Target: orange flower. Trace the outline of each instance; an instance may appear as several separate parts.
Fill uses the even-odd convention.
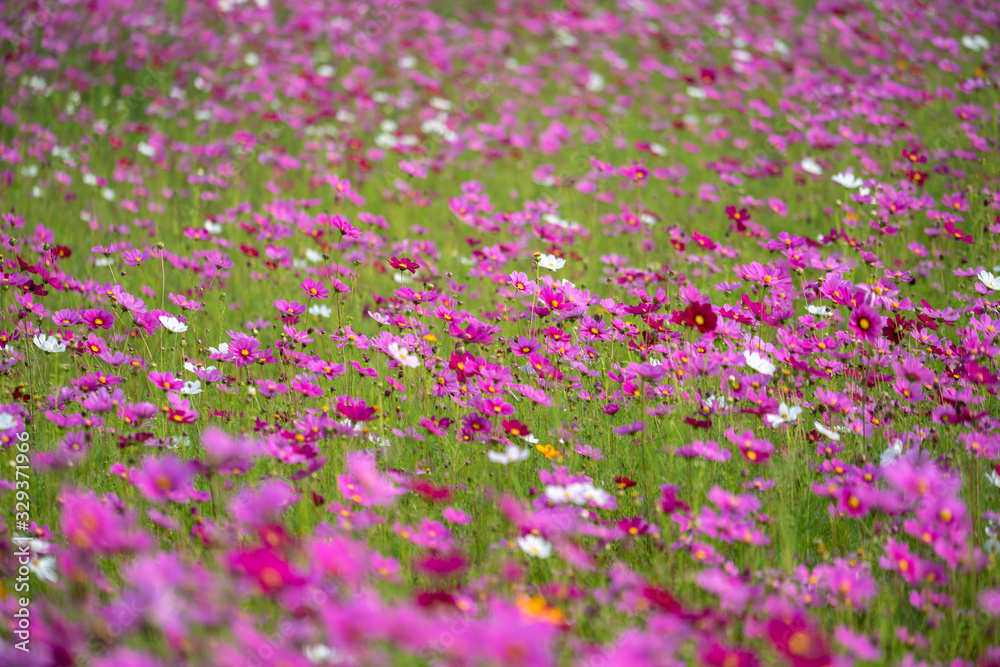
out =
[[[531,597],[524,594],[519,594],[516,599],[516,603],[519,609],[527,616],[533,619],[559,626],[565,625],[566,621],[565,617],[560,609],[549,606],[544,597],[540,596]]]
[[[549,460],[558,459],[562,459],[562,454],[552,446],[548,444],[543,445],[539,444],[541,445],[536,445],[536,449]]]

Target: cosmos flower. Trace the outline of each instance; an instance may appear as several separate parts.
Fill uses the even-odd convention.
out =
[[[775,428],[786,423],[793,423],[797,422],[798,417],[802,412],[802,408],[798,406],[794,406],[790,407],[783,402],[779,405],[777,414],[766,414],[765,418],[769,425]]]
[[[158,318],[164,328],[173,333],[183,333],[188,330],[188,326],[173,316],[165,315],[160,315]]]
[[[517,544],[521,550],[533,558],[546,559],[550,557],[552,553],[552,545],[547,541],[541,537],[531,534],[521,536],[517,540]]]
[[[396,343],[391,343],[387,349],[387,353],[402,366],[408,368],[417,368],[420,364],[420,358],[406,350],[406,348]]]
[[[747,365],[755,371],[764,375],[773,375],[776,369],[775,365],[766,358],[756,352],[744,351],[743,355]]]
[[[37,539],[29,541],[29,549],[31,556],[28,565],[28,570],[41,580],[50,583],[54,583],[58,582],[58,576],[55,556],[49,555],[52,549],[51,545],[43,540]]]
[[[530,457],[530,450],[526,448],[522,449],[513,444],[509,444],[505,451],[501,453],[493,451],[488,451],[487,456],[490,461],[504,465],[525,460]]]
[[[962,46],[969,50],[977,52],[988,49],[990,44],[988,40],[981,35],[978,34],[974,35],[962,35],[961,42]]]
[[[1000,291],[1000,278],[985,270],[982,270],[977,277],[982,284],[992,291]]]
[[[1000,426],[994,413],[1000,343],[997,188],[978,165],[996,163],[995,19],[985,2],[922,2],[891,30],[874,29],[866,3],[826,3],[821,12],[789,11],[795,4],[624,3],[613,17],[597,2],[555,13],[543,3],[506,3],[519,11],[471,13],[456,25],[445,3],[384,3],[343,12],[343,4],[221,0],[171,14],[174,3],[88,3],[82,20],[25,21],[5,65],[10,92],[0,107],[4,314],[0,330],[0,445],[13,465],[0,483],[13,511],[0,530],[32,548],[28,559],[6,548],[0,570],[33,575],[31,629],[38,660],[115,667],[191,664],[402,664],[507,665],[700,663],[712,667],[845,667],[853,661],[995,665],[1000,653],[989,641],[954,641],[1000,616],[1000,595],[988,576],[1000,548]],[[613,612],[614,626],[592,632],[589,609]],[[554,274],[566,267],[579,274],[578,286]],[[911,113],[932,98],[936,113]],[[759,428],[783,430],[775,444]],[[62,3],[70,18],[84,3]]]
[[[884,319],[875,309],[870,306],[864,304],[860,304],[852,311],[849,323],[850,329],[861,339],[869,342],[873,342],[881,336]]]
[[[817,176],[823,173],[822,167],[812,157],[805,157],[800,163],[801,168],[808,173]]]
[[[389,263],[392,268],[401,271],[406,271],[415,274],[420,267],[418,263],[407,257],[399,257],[393,256]]]
[[[855,189],[863,185],[864,181],[856,176],[853,172],[842,172],[833,176],[831,180],[839,184],[848,189]]]
[[[686,325],[694,328],[703,333],[708,333],[715,330],[717,323],[717,316],[712,309],[710,304],[699,302],[695,302],[690,304],[681,314],[681,322]]]
[[[33,337],[32,341],[34,345],[44,352],[50,354],[57,354],[65,351],[67,346],[54,336],[47,336],[43,334],[39,334]]]
[[[552,255],[544,254],[540,254],[537,260],[537,264],[540,268],[544,268],[554,272],[562,268],[566,265],[566,260]]]
[[[833,430],[826,427],[825,425],[818,421],[814,421],[814,428],[822,435],[830,439],[835,441],[839,441],[841,437],[839,433]]]

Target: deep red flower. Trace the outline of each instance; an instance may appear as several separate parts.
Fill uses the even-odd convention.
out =
[[[689,417],[686,417],[684,421],[689,425],[696,428],[704,429],[708,429],[712,427],[713,422],[708,418],[701,419],[697,416],[693,416]]]
[[[431,555],[418,560],[416,562],[417,569],[426,574],[437,577],[449,577],[458,575],[465,571],[468,564],[467,560],[460,554],[451,554],[449,555]]]
[[[797,614],[791,617],[785,618],[776,617],[769,620],[767,626],[767,633],[775,649],[784,656],[793,667],[829,667],[832,663],[832,656],[825,640],[806,620],[803,615]]]
[[[531,431],[527,426],[516,419],[511,419],[509,420],[503,420],[502,423],[504,430],[509,434],[516,436],[525,437],[530,435]]]
[[[426,591],[419,593],[416,597],[416,601],[419,606],[427,608],[432,607],[440,607],[452,609],[457,609],[457,604],[455,599],[451,594],[441,591]]]
[[[901,343],[906,333],[912,329],[914,324],[913,320],[907,320],[897,313],[893,318],[887,319],[885,324],[882,329],[882,335],[895,344]]]
[[[725,210],[729,218],[739,223],[744,223],[751,219],[751,215],[746,208],[737,209],[735,206],[727,206]]]
[[[638,483],[626,476],[620,476],[613,479],[620,490],[624,490],[630,488],[635,487]]]
[[[681,320],[679,323],[695,328],[702,333],[707,333],[715,330],[717,323],[717,316],[714,312],[710,304],[698,302],[689,305],[685,310],[681,312]]]
[[[927,157],[921,154],[918,148],[913,148],[908,150],[904,148],[902,152],[903,157],[912,163],[927,163]]]
[[[438,487],[428,482],[421,481],[412,486],[413,491],[422,497],[433,502],[446,503],[452,499],[452,491],[446,487]]]
[[[760,663],[756,656],[750,652],[726,648],[714,642],[710,647],[703,649],[701,653],[701,660],[707,665],[711,667],[758,667]]]

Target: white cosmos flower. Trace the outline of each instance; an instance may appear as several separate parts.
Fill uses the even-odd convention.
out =
[[[610,494],[603,490],[596,487],[589,483],[572,483],[566,486],[554,485],[547,485],[545,489],[545,497],[553,503],[569,503],[577,505],[586,505],[593,503],[599,506],[605,505],[611,498]]]
[[[545,254],[541,254],[538,260],[538,265],[539,267],[548,269],[552,271],[556,271],[562,268],[566,265],[566,260],[562,258],[558,258],[552,255]]]
[[[567,497],[572,504],[582,505],[587,503],[589,493],[594,488],[585,483],[581,483],[571,483],[565,487],[565,492]]]
[[[314,304],[308,308],[308,313],[316,317],[327,318],[331,316],[332,310],[329,306],[322,304]]]
[[[994,486],[1000,488],[1000,476],[995,470],[991,470],[990,472],[985,475],[986,479]]]
[[[765,418],[771,426],[775,428],[784,423],[795,423],[802,412],[802,408],[798,406],[789,407],[786,403],[782,402],[779,406],[777,414],[771,414],[765,415]]]
[[[56,559],[51,556],[33,556],[29,564],[29,570],[42,580],[50,583],[54,583],[58,581],[58,575],[56,571]]]
[[[724,396],[709,395],[704,401],[704,405],[710,410],[714,409],[717,410],[721,410],[725,408],[726,404],[726,397]],[[661,365],[659,361],[654,365]],[[652,365],[652,360],[650,362]]]
[[[1000,278],[985,270],[982,270],[977,277],[988,289],[995,291],[1000,291]]]
[[[806,157],[801,161],[800,165],[805,172],[814,175],[820,175],[824,172],[822,168],[812,157]]]
[[[1000,541],[997,537],[997,530],[995,525],[988,525],[984,528],[987,538],[984,543],[984,549],[989,554],[997,554],[1000,550]]]
[[[583,484],[585,488],[581,490],[584,501],[582,504],[592,503],[598,506],[602,506],[608,503],[611,499],[611,495],[607,492],[590,484]]]
[[[821,306],[816,306],[809,305],[807,308],[807,312],[810,314],[822,317],[828,317],[832,315],[833,311],[829,307]]]
[[[217,235],[221,233],[223,229],[222,225],[206,220],[204,224],[205,230],[214,235]]]
[[[160,315],[158,319],[166,329],[173,333],[185,333],[188,329],[187,325],[181,322],[175,317],[167,315]]]
[[[196,395],[202,393],[201,382],[197,380],[193,381],[185,381],[183,388],[180,389],[180,393],[186,395]]]
[[[304,655],[311,663],[319,665],[330,665],[345,662],[345,657],[336,650],[321,644],[306,646],[303,650]]]
[[[54,336],[47,336],[43,334],[38,334],[31,340],[35,345],[44,352],[49,353],[60,353],[66,351],[66,346],[59,339]]]
[[[190,362],[185,362],[184,367],[186,371],[193,372],[197,372],[198,366]],[[203,368],[205,372],[208,372],[216,369],[216,366],[207,366]]]
[[[903,452],[903,444],[901,440],[897,439],[888,449],[883,452],[880,461],[880,466],[884,467],[893,464],[897,458],[901,456]]]
[[[759,373],[770,376],[775,372],[776,366],[765,357],[756,352],[744,351],[744,355],[747,366]]]
[[[143,141],[138,144],[137,149],[139,153],[147,157],[153,157],[156,153],[156,149],[151,145]]]
[[[218,348],[209,346],[210,353],[217,356],[224,355],[228,355],[229,351],[228,343],[223,342],[219,344]]]
[[[981,51],[989,48],[989,41],[985,39],[982,35],[964,35],[961,40],[962,45],[966,48],[973,51]]]
[[[113,189],[106,187],[103,188],[101,193],[103,198],[108,201],[115,201],[115,193]]]
[[[559,485],[547,485],[545,489],[545,495],[547,499],[555,503],[572,502],[572,495],[568,487],[564,487]]]
[[[516,445],[510,444],[503,453],[492,451],[487,452],[488,459],[493,462],[498,463],[505,466],[509,464],[525,460],[530,456],[530,450],[517,447]]]
[[[447,111],[451,110],[452,106],[451,101],[443,98],[437,97],[433,97],[430,101],[430,106],[440,111]]]
[[[189,436],[172,436],[169,440],[168,444],[164,445],[169,449],[177,449],[190,446],[191,442]]]
[[[387,349],[389,355],[403,366],[409,368],[415,368],[419,366],[420,362],[419,357],[407,351],[406,348],[401,346],[397,343],[391,343]]]
[[[36,575],[39,579],[50,583],[54,583],[58,581],[58,576],[56,570],[56,561],[54,557],[48,555],[51,546],[48,543],[38,539],[33,539],[29,544],[31,559],[28,565],[30,571]]]
[[[864,181],[851,172],[841,172],[832,177],[833,181],[849,189],[855,189],[863,185]]]
[[[551,556],[552,550],[551,544],[544,539],[535,535],[529,534],[518,538],[517,543],[520,548],[531,557],[545,559]]]
[[[826,437],[835,441],[840,441],[840,434],[833,430],[828,428],[819,421],[814,421],[814,427],[818,432]]]
[[[313,249],[310,248],[305,250],[305,256],[307,260],[313,263],[318,263],[323,261],[323,254]]]
[[[5,431],[11,428],[16,425],[16,418],[12,415],[5,412],[0,414],[0,431]]]

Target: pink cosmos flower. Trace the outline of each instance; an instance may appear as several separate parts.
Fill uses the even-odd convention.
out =
[[[848,328],[861,339],[871,343],[877,340],[881,335],[884,322],[884,318],[872,307],[864,304],[860,304],[852,310]]]

